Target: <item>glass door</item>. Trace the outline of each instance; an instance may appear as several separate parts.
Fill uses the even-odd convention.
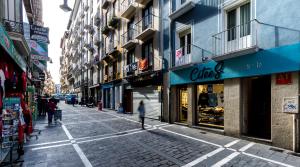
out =
[[[180,88],[179,93],[179,109],[178,118],[178,122],[185,123],[187,122],[188,110],[188,93],[187,88]]]

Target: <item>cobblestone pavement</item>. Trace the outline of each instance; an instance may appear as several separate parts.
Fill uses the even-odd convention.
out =
[[[104,111],[100,112],[93,108],[89,108],[78,106],[75,107],[61,103],[60,107],[63,111],[63,121],[56,125],[48,126],[46,118],[38,121],[35,127],[43,131],[37,140],[33,138],[25,144],[24,167],[69,167],[89,167],[93,166],[98,167],[135,167],[139,166],[146,167],[159,166],[163,167],[168,166],[198,167],[211,166],[284,166],[288,167],[295,166],[300,166],[300,157],[290,155],[286,149],[281,152],[276,151],[270,146],[212,133],[197,129],[190,128],[183,126],[164,123],[156,120],[146,119],[146,130],[141,130],[140,124],[137,115],[119,114],[113,111]]]

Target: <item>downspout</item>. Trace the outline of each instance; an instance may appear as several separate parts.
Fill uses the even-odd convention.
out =
[[[171,31],[172,25],[172,20],[169,19],[169,39],[170,37],[169,42],[169,54],[168,67],[166,68],[170,68],[171,67],[170,65],[170,61],[173,65],[172,60],[172,42],[171,44],[172,38],[172,29]],[[168,122],[171,123],[172,123],[171,118],[171,106],[170,101],[171,95],[170,78],[169,79],[170,74],[169,73],[169,69],[167,69],[168,76],[168,116],[169,118]],[[169,0],[169,13],[171,13],[172,9],[172,2],[173,1]]]

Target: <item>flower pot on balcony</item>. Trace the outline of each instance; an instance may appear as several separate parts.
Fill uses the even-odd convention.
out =
[[[102,34],[107,35],[108,35],[110,30],[108,26],[106,24],[105,26],[101,28],[101,30]]]
[[[116,17],[112,17],[108,24],[109,26],[115,29],[118,28],[119,24],[119,19]]]

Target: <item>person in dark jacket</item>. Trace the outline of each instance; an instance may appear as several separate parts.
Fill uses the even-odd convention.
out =
[[[141,100],[138,108],[139,115],[142,125],[142,129],[146,129],[144,127],[145,113],[145,107],[143,101],[144,100]]]
[[[71,102],[74,108],[75,104],[75,99],[76,101],[75,96],[72,96],[71,98]]]
[[[57,104],[55,99],[53,98],[52,97],[49,101],[48,106],[48,123],[49,125],[52,124],[52,121],[54,113],[57,107]]]

